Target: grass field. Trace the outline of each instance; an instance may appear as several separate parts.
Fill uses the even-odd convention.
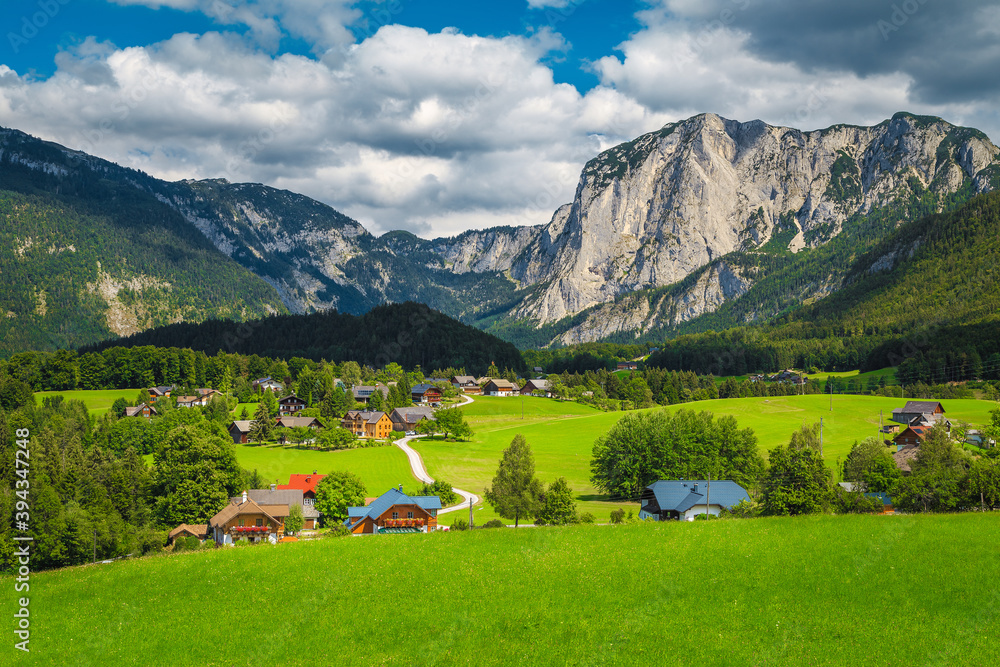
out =
[[[40,405],[44,397],[59,395],[64,396],[66,400],[82,400],[93,415],[99,415],[107,412],[115,401],[119,398],[123,398],[130,403],[134,402],[140,389],[105,390],[44,391],[34,393],[36,402]]]
[[[980,666],[1000,663],[1000,594],[986,583],[1000,577],[996,539],[1000,526],[1000,513],[963,515],[813,517],[533,529],[344,538],[163,556],[33,574],[31,580],[31,654],[8,664],[62,665],[444,665],[917,665]],[[14,609],[14,580],[0,577],[8,609]]]
[[[561,476],[565,477],[577,496],[579,510],[593,512],[600,521],[607,521],[611,510],[618,506],[634,508],[638,506],[600,501],[599,493],[590,483],[590,460],[594,440],[609,430],[625,412],[604,413],[575,403],[539,398],[525,398],[525,418],[521,420],[521,398],[482,397],[463,409],[476,434],[470,442],[418,441],[411,443],[421,454],[431,475],[478,494],[490,484],[503,451],[517,433],[522,433],[531,445],[535,456],[537,476],[546,484]],[[708,410],[717,416],[730,415],[736,417],[741,427],[755,430],[763,457],[772,448],[787,443],[793,430],[823,419],[824,453],[828,465],[837,470],[855,441],[878,433],[880,409],[887,422],[893,408],[902,406],[900,399],[835,395],[832,402],[827,395],[712,400],[672,406],[668,410]],[[955,422],[983,423],[997,403],[974,400],[943,401],[949,417]],[[490,507],[476,510],[476,522],[481,523],[495,517]]]

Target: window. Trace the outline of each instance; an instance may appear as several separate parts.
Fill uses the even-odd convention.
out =
[[[258,518],[257,520],[256,518],[256,526],[258,527],[262,527],[263,523],[263,519],[262,518]]]
[[[399,513],[395,511],[393,512],[392,513],[392,519],[394,519],[394,520],[399,518],[398,514]]]
[[[241,518],[240,517],[238,525],[241,527],[245,526],[244,525],[244,520]]]
[[[407,514],[407,518],[409,519],[413,519],[414,517],[414,513],[411,511],[410,510]]]

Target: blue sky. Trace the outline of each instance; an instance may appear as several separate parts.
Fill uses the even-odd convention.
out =
[[[314,196],[359,220],[375,233],[404,228],[427,237],[453,234],[478,226],[546,223],[557,206],[572,199],[582,165],[604,148],[701,112],[814,130],[837,123],[874,124],[901,110],[935,115],[1000,136],[1000,0],[719,0],[496,0],[492,2],[425,0],[6,0],[0,8],[0,123],[169,179],[216,178],[264,183]]]

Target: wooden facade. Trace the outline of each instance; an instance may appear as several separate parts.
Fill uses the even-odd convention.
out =
[[[393,422],[385,412],[349,411],[341,421],[342,427],[349,430],[359,437],[380,439],[387,438],[393,430]]]
[[[430,532],[437,529],[438,524],[436,512],[430,512],[415,504],[398,504],[391,507],[376,517],[367,517],[356,525],[352,532],[356,534],[373,534],[384,528],[420,528],[424,532]]]
[[[898,449],[909,446],[920,446],[926,437],[926,428],[919,426],[910,426],[898,434],[894,439],[894,443]]]
[[[294,395],[292,395],[281,398],[278,402],[280,416],[297,416],[302,410],[306,408],[306,402]]]

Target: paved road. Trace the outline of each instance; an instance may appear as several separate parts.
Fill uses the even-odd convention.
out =
[[[416,478],[424,483],[431,484],[435,481],[428,473],[418,452],[408,445],[410,441],[425,436],[407,436],[393,443],[406,453],[413,473]],[[480,499],[477,495],[457,488],[453,488],[454,492],[462,497],[463,501],[455,506],[439,510],[438,515],[444,514],[461,510],[468,510],[469,506],[478,503]],[[467,405],[473,402],[472,396],[465,395],[461,405]]]

